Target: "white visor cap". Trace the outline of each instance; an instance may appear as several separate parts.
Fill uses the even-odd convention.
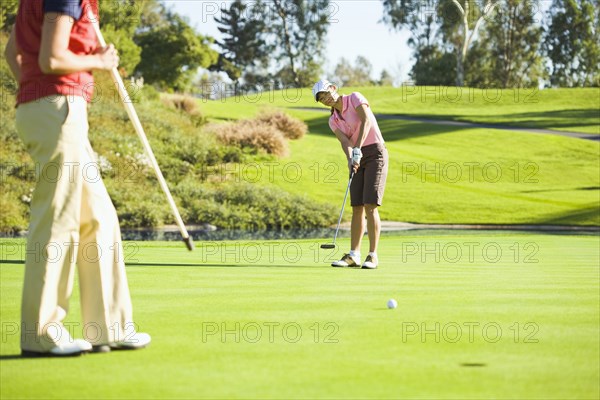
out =
[[[333,85],[332,83],[325,79],[323,79],[319,81],[313,86],[312,92],[313,96],[315,99],[315,101],[318,101],[317,98],[318,93],[328,91],[328,88]]]

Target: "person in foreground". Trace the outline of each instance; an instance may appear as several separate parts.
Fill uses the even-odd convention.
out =
[[[137,332],[132,319],[132,307],[123,258],[123,251],[117,214],[101,179],[88,137],[87,103],[92,99],[94,82],[91,70],[110,70],[118,65],[119,59],[115,47],[98,48],[96,34],[86,11],[91,10],[97,16],[97,0],[21,0],[15,24],[5,50],[6,59],[18,83],[16,123],[18,133],[36,165],[37,181],[31,205],[31,214],[27,244],[22,302],[21,335],[21,354],[26,357],[49,356],[72,356],[91,351],[106,352],[112,349],[135,349],[147,346],[151,340],[149,334]],[[85,339],[74,339],[63,323],[66,316],[72,291],[75,264],[78,270],[83,325],[78,325]]]
[[[312,92],[315,100],[331,108],[331,116],[329,120],[329,126],[340,142],[344,153],[347,158],[350,171],[353,176],[350,189],[352,212],[351,235],[351,248],[349,253],[344,255],[340,260],[331,264],[335,267],[359,267],[361,260],[360,247],[365,228],[364,220],[366,214],[370,251],[361,268],[374,269],[378,266],[377,248],[379,240],[381,226],[378,208],[382,203],[388,168],[388,153],[378,124],[366,98],[358,92],[347,95],[341,95],[337,93],[337,87],[326,80],[321,80],[313,86]]]

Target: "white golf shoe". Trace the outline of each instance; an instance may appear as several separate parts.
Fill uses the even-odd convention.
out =
[[[91,351],[93,346],[88,342],[82,339],[74,339],[67,333],[68,337],[60,341],[62,342],[46,352],[42,352],[22,350],[21,355],[24,357],[61,357],[78,356]]]
[[[360,264],[360,260],[358,257],[352,256],[349,254],[344,254],[342,258],[338,261],[336,261],[332,263],[332,267],[358,267]]]
[[[362,264],[362,268],[365,269],[376,269],[377,267],[378,261],[376,256],[368,255],[365,260],[366,261]]]
[[[92,345],[88,342],[82,339],[73,339],[72,343],[62,344],[51,349],[49,353],[56,356],[80,355],[80,354],[88,352],[92,350]]]
[[[127,334],[124,340],[110,343],[109,347],[113,349],[130,350],[139,349],[147,347],[151,341],[151,336],[146,333],[135,332],[133,333]]]
[[[151,343],[151,338],[149,334],[136,332],[128,335],[126,339],[119,341],[113,342],[109,344],[99,345],[94,345],[92,351],[94,353],[107,353],[113,350],[132,350],[141,349],[146,347]]]

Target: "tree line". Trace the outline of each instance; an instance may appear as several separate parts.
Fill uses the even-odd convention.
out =
[[[382,0],[384,12],[381,21],[393,30],[409,30],[408,44],[413,51],[414,64],[409,74],[416,85],[449,85],[481,87],[524,87],[537,86],[542,82],[554,86],[600,86],[600,0],[553,0],[550,9],[542,12],[539,1],[519,0],[418,0]],[[224,72],[233,81],[254,87],[267,85],[277,88],[289,86],[308,87],[322,75],[326,36],[337,4],[329,0],[237,0],[223,4],[214,19],[223,37],[218,41],[195,31],[187,19],[174,12],[158,0],[100,0],[102,28],[107,39],[118,47],[121,55],[121,73],[126,76],[143,76],[145,82],[166,90],[195,92],[194,87],[200,84],[196,73],[199,67],[215,72]],[[372,66],[367,58],[359,56],[353,63],[345,59],[340,60],[333,71],[327,71],[343,85],[392,85],[393,77],[385,70],[378,79],[372,79]],[[11,29],[18,6],[18,0],[2,0],[0,27],[5,33]]]
[[[449,85],[481,87],[519,87],[538,86],[540,82],[546,82],[553,86],[598,86],[600,78],[600,2],[596,0],[554,0],[547,11],[542,10],[542,1],[521,0],[481,1],[457,0],[383,0],[384,10],[383,22],[396,30],[407,29],[412,33],[408,43],[413,50],[415,62],[411,71],[411,78],[419,85]]]

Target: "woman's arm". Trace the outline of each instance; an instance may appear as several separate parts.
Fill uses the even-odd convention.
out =
[[[336,136],[340,142],[343,151],[347,158],[349,160],[352,156],[352,146],[349,139],[341,130],[337,129],[334,132]]]
[[[12,74],[17,82],[20,82],[21,70],[21,56],[19,52],[18,48],[16,44],[15,33],[15,26],[13,25],[9,39],[5,48],[4,54]]]
[[[360,131],[356,142],[353,147],[361,148],[371,128],[371,123],[369,117],[368,119],[368,114],[372,112],[369,107],[369,106],[365,104],[361,104],[355,109],[361,122]]]
[[[352,160],[352,156],[353,148],[351,143],[349,139],[343,132],[338,129],[337,128],[334,132],[341,144],[343,152],[346,156],[348,163],[348,168],[356,172],[360,164],[354,164]]]
[[[108,70],[118,66],[119,59],[113,45],[110,45],[89,55],[77,55],[69,50],[70,33],[74,24],[74,19],[68,16],[54,12],[49,12],[44,15],[44,20],[42,28],[41,43],[40,51],[38,60],[41,71],[46,74],[53,74],[62,75],[76,72],[87,71],[95,69]]]

